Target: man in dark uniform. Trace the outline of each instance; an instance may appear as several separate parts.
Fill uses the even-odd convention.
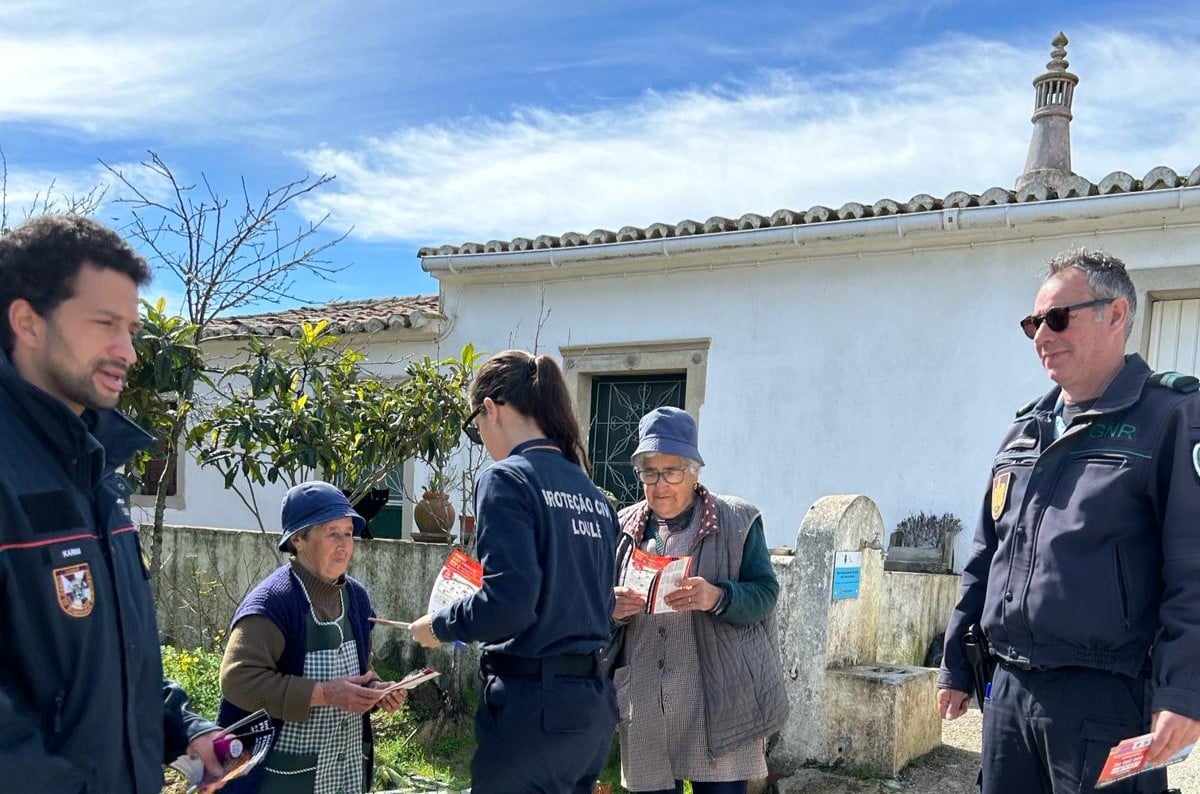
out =
[[[979,624],[998,663],[984,703],[982,788],[985,794],[1092,791],[1109,749],[1123,738],[1153,732],[1149,761],[1164,760],[1200,736],[1200,393],[1193,376],[1154,375],[1139,356],[1123,354],[1136,307],[1136,292],[1122,262],[1105,254],[1076,250],[1053,259],[1031,315],[1020,323],[1056,388],[1019,411],[996,456],[970,557],[964,569],[960,599],[949,621],[937,703],[943,717],[953,720],[965,712],[974,683],[961,641],[969,626]],[[1108,792],[1163,792],[1167,782],[1163,769],[1118,782]]]
[[[113,232],[88,218],[45,216],[31,220],[0,238],[0,605],[0,794],[35,792],[42,794],[158,794],[163,784],[162,764],[186,752],[200,757],[211,774],[220,770],[212,750],[215,726],[186,709],[187,695],[175,684],[163,680],[154,608],[137,532],[122,503],[123,493],[115,469],[151,439],[114,409],[134,358],[132,338],[139,322],[138,286],[150,278],[146,263]]]

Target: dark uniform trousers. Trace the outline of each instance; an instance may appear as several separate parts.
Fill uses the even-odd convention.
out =
[[[986,794],[1073,794],[1092,791],[1110,750],[1120,740],[1150,732],[1151,685],[1149,677],[1132,677],[1100,670],[1077,667],[1025,669],[1001,661],[994,674],[989,699],[985,701],[983,719],[982,793]],[[1167,771],[1159,769],[1129,778],[1099,790],[1103,794],[1159,794],[1167,789]]]
[[[475,719],[477,749],[471,764],[473,794],[511,794],[529,792],[588,794],[608,759],[618,715],[615,694],[611,681],[601,673],[596,656],[563,656],[546,659],[532,659],[488,653],[481,659],[482,693]]]

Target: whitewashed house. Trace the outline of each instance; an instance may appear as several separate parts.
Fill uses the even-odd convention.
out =
[[[1139,178],[1117,170],[1095,181],[1071,173],[1069,126],[1074,84],[1059,37],[1046,73],[1037,78],[1030,156],[1015,186],[931,196],[756,214],[421,249],[421,265],[440,283],[440,295],[345,303],[231,320],[243,332],[288,335],[301,319],[327,318],[364,348],[383,373],[398,373],[409,355],[452,354],[468,341],[485,351],[534,346],[562,361],[581,421],[587,421],[596,478],[605,487],[627,497],[635,492],[627,464],[638,416],[660,403],[681,405],[698,417],[707,486],[750,499],[763,510],[770,545],[791,545],[800,520],[816,498],[833,493],[865,493],[878,503],[889,528],[914,511],[953,512],[969,527],[958,539],[959,563],[968,544],[995,447],[1013,412],[1050,385],[1017,322],[1030,311],[1046,260],[1069,246],[1099,247],[1126,260],[1139,291],[1139,314],[1129,346],[1159,369],[1200,371],[1200,167],[1182,173],[1162,166]],[[251,526],[237,499],[222,496],[219,479],[187,462],[166,521],[177,524]],[[398,474],[412,490],[422,473],[409,468]],[[277,505],[278,492],[262,500]]]

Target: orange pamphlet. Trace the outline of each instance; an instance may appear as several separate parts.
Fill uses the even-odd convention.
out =
[[[432,589],[427,612],[432,615],[441,609],[473,594],[482,588],[483,569],[480,563],[460,550],[455,548],[443,566]]]
[[[691,556],[675,557],[655,555],[638,548],[634,548],[621,575],[620,584],[646,595],[646,613],[651,614],[676,611],[665,602],[665,596],[680,589],[680,582],[690,575]]]
[[[1184,760],[1194,748],[1195,743],[1188,745],[1164,761],[1153,764],[1146,763],[1146,757],[1153,738],[1153,733],[1124,739],[1112,748],[1094,788],[1102,788],[1121,780],[1148,771],[1177,763]]]

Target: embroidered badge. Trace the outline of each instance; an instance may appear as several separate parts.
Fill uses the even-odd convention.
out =
[[[59,605],[67,615],[80,618],[90,615],[94,606],[94,588],[90,566],[86,563],[54,569],[53,574]]]
[[[994,478],[992,487],[991,516],[993,521],[999,520],[1005,509],[1010,485],[1012,478],[1012,471],[997,474]]]
[[[1192,453],[1193,465],[1198,477],[1200,474],[1200,442],[1194,445]]]

